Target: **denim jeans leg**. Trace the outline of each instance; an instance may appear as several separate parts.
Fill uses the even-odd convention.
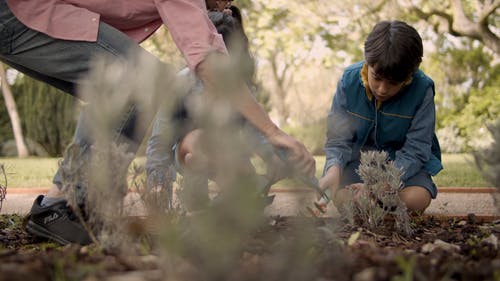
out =
[[[56,39],[34,30],[30,29],[16,19],[10,11],[4,0],[0,0],[0,60],[28,75],[45,82],[76,96],[76,88],[81,78],[89,71],[90,62],[95,55],[102,54],[109,55],[119,58],[124,58],[132,52],[140,52],[154,60],[158,60],[121,32],[101,21],[99,27],[98,40],[95,42],[71,41]],[[114,131],[115,141],[125,143],[129,152],[135,153],[148,128],[135,126],[138,120],[150,122],[155,114],[153,110],[139,110],[132,104],[122,112],[122,123],[118,124]],[[80,118],[74,138],[75,143],[83,147],[83,151],[90,151],[86,149],[92,142],[87,129],[92,125],[85,122],[86,118]],[[61,187],[59,171],[54,178],[55,184]]]
[[[157,185],[162,185],[165,183],[175,180],[175,174],[173,170],[173,157],[172,148],[177,138],[172,136],[173,134],[175,125],[170,118],[168,113],[161,110],[159,110],[154,121],[151,134],[148,140],[146,150],[146,161],[145,166],[147,177],[148,185],[152,186]]]

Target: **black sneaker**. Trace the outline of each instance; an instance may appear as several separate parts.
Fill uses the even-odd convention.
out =
[[[30,216],[25,229],[31,234],[35,236],[47,238],[55,241],[63,245],[71,243],[76,243],[82,245],[87,245],[93,242],[89,235],[80,222],[78,218],[67,204],[66,199],[49,206],[41,206],[40,204],[44,196],[40,194],[35,200],[31,209]]]

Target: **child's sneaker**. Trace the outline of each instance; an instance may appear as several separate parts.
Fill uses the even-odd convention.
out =
[[[76,243],[82,245],[86,245],[92,243],[92,240],[87,232],[80,222],[78,218],[67,204],[66,200],[59,201],[49,206],[41,206],[41,202],[44,197],[43,195],[39,195],[35,200],[31,209],[30,216],[26,226],[26,230],[33,235],[50,239],[55,241],[63,245],[71,243]]]

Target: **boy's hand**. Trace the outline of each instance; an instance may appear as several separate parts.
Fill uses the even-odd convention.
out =
[[[364,184],[362,183],[357,183],[346,186],[345,188],[351,191],[353,195],[353,199],[354,201],[358,201],[361,197],[363,193],[364,189]]]

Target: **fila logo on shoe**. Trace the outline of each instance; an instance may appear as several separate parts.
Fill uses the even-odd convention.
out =
[[[44,224],[47,224],[52,222],[58,218],[59,218],[59,214],[58,213],[54,213],[50,215],[49,215],[44,218]]]

